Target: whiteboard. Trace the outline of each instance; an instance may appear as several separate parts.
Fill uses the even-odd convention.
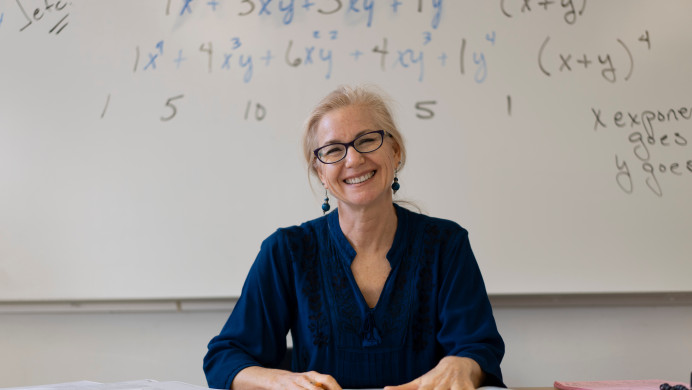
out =
[[[454,220],[469,230],[472,244],[490,294],[606,293],[691,291],[692,169],[690,17],[691,1],[555,1],[330,0],[158,1],[7,1],[0,4],[0,301],[203,298],[237,296],[262,240],[279,227],[294,225],[321,215],[319,184],[310,184],[300,148],[301,125],[314,103],[340,84],[375,83],[392,97],[399,126],[408,142],[408,164],[398,177],[402,187],[396,199],[412,201],[427,214]]]

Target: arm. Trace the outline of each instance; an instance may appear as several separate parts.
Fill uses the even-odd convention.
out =
[[[500,369],[500,362],[504,354],[504,344],[497,330],[481,274],[471,249],[466,230],[459,229],[452,235],[447,243],[447,249],[441,254],[437,298],[437,315],[439,328],[437,340],[445,356],[439,362],[431,371],[407,384],[389,389],[404,390],[440,388],[471,390],[478,387],[490,385],[504,387]]]
[[[261,389],[279,389],[292,388],[341,390],[333,377],[315,372],[299,373],[270,368],[277,367],[286,352],[286,336],[293,321],[292,315],[296,310],[297,305],[293,280],[293,272],[288,233],[279,231],[263,242],[262,247],[246,279],[241,295],[220,334],[212,339],[208,347],[208,352],[204,359],[204,368],[208,383],[210,388]]]
[[[449,254],[443,258],[441,286],[438,295],[438,317],[441,325],[437,338],[447,356],[454,356],[470,358],[477,363],[484,374],[480,385],[504,387],[500,367],[500,363],[504,355],[505,346],[497,328],[482,276],[471,247],[467,232],[463,229],[452,238]]]
[[[295,307],[292,291],[290,254],[283,243],[280,234],[276,233],[263,242],[261,249],[245,281],[241,295],[220,334],[212,339],[208,346],[208,351],[204,359],[204,369],[209,386],[213,388],[223,388],[228,389],[238,373],[248,367],[277,366],[286,351],[286,337],[291,321],[291,308]]]

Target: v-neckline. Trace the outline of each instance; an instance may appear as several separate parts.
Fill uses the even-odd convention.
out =
[[[397,226],[391,248],[388,251],[386,257],[390,264],[390,269],[377,302],[372,308],[368,305],[363,294],[358,285],[351,269],[351,266],[357,254],[341,229],[338,217],[338,208],[328,215],[328,226],[331,240],[336,244],[336,255],[341,263],[352,287],[356,301],[364,319],[371,311],[373,315],[380,307],[387,304],[383,302],[387,300],[390,294],[392,276],[394,275],[401,260],[401,255],[404,249],[407,215],[406,211],[398,205],[393,204],[397,215]]]

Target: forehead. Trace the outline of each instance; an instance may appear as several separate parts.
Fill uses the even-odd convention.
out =
[[[346,106],[329,112],[323,116],[317,128],[317,138],[319,144],[336,141],[345,142],[352,140],[357,134],[367,130],[377,130],[375,122],[371,111],[366,108],[358,106]]]

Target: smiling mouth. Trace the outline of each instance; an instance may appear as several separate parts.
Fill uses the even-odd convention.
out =
[[[358,184],[364,182],[373,177],[376,171],[371,171],[371,172],[355,178],[351,178],[344,180],[345,183],[350,184]]]

